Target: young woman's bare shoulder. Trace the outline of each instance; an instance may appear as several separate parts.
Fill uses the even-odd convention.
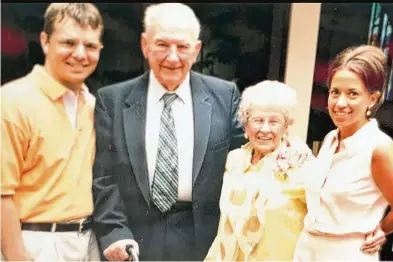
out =
[[[377,141],[377,143],[373,153],[373,158],[377,160],[379,159],[384,160],[389,160],[393,162],[393,140],[389,136],[384,133],[382,133],[378,136]]]

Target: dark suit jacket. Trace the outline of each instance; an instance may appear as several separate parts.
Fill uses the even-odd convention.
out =
[[[152,238],[150,229],[158,219],[157,214],[151,211],[151,203],[145,145],[145,130],[148,78],[148,72],[143,75],[128,81],[101,88],[97,93],[95,116],[95,127],[97,136],[95,165],[93,171],[94,175],[93,190],[95,209],[93,217],[95,224],[95,229],[102,251],[115,241],[127,238],[132,238],[139,242],[141,253],[147,250],[148,242]],[[219,199],[222,185],[224,169],[228,151],[238,147],[244,143],[243,129],[237,119],[237,110],[240,97],[238,89],[234,83],[203,75],[192,71],[190,76],[194,118],[194,139],[192,203],[193,220],[195,232],[196,259],[203,259],[207,252],[217,232],[219,216]]]

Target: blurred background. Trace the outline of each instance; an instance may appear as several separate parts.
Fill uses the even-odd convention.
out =
[[[230,4],[222,3],[200,4],[189,4],[199,18],[202,26],[201,38],[203,43],[203,48],[196,64],[194,70],[236,82],[240,90],[265,79],[273,79],[284,81],[291,4],[282,3],[270,4]],[[348,46],[368,43],[381,47],[389,58],[389,81],[386,102],[379,112],[378,117],[384,130],[393,136],[393,94],[392,90],[393,72],[392,67],[393,47],[392,32],[393,4],[375,3],[322,3],[321,9],[310,110],[307,142],[311,148],[314,141],[321,141],[328,131],[334,127],[326,111],[327,101],[327,90],[325,85],[328,63],[335,55]],[[134,77],[148,69],[140,50],[140,37],[144,10],[148,4],[138,3],[127,4],[119,3],[96,3],[103,15],[105,28],[103,41],[104,46],[98,68],[87,81],[93,95],[99,87]],[[44,58],[39,42],[39,35],[43,25],[43,15],[48,3],[2,3],[1,8],[1,84],[27,74],[36,63],[43,64]]]

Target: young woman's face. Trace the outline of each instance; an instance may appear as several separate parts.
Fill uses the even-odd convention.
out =
[[[353,128],[355,132],[367,122],[366,111],[374,105],[378,97],[377,93],[375,94],[370,94],[360,77],[356,74],[348,70],[343,69],[335,73],[332,79],[329,91],[328,106],[330,116],[337,127],[342,128]]]

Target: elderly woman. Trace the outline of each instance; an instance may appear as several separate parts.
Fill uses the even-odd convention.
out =
[[[292,114],[297,101],[295,90],[284,84],[276,81],[264,81],[248,88],[243,93],[239,111],[239,119],[243,123],[249,142],[241,148],[231,151],[228,156],[220,201],[221,216],[217,235],[208,253],[206,260],[220,261],[225,260],[292,260],[293,254],[298,237],[303,227],[303,219],[307,211],[305,197],[305,182],[309,176],[310,159],[297,163],[298,155],[291,155],[286,146],[286,135],[288,131],[288,127],[293,121]]]
[[[388,205],[393,206],[393,140],[382,132],[373,116],[383,102],[386,85],[386,58],[383,52],[377,47],[365,45],[346,49],[335,58],[328,71],[328,82],[329,92],[328,105],[329,113],[333,121],[338,128],[332,131],[326,136],[316,162],[318,167],[315,183],[311,185],[307,195],[308,213],[304,221],[305,226],[298,243],[294,259],[301,261],[320,261],[325,260],[338,261],[378,261],[377,251],[385,236],[393,231],[393,213],[392,209],[383,219],[384,212]],[[376,244],[373,248],[369,242]]]

